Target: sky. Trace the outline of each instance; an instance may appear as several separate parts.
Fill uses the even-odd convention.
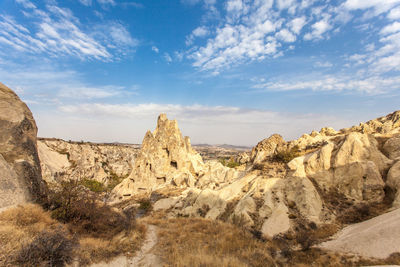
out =
[[[400,0],[346,0],[338,1],[294,0],[139,0],[135,1],[123,0],[0,0],[0,81],[15,91],[32,111],[41,137],[54,137],[80,141],[141,143],[146,131],[155,129],[158,114],[166,113],[169,119],[176,119],[183,134],[191,137],[192,143],[227,144],[252,146],[274,133],[279,133],[287,140],[298,138],[303,134],[328,126],[338,129],[351,126],[399,110],[400,96]]]

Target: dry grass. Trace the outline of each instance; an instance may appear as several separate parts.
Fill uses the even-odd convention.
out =
[[[44,211],[40,206],[32,204],[27,204],[25,205],[10,209],[0,213],[0,266],[6,266],[12,264],[16,256],[16,252],[20,251],[23,246],[29,244],[44,231],[54,231],[60,229],[66,230],[64,226],[51,218],[49,213]]]
[[[135,229],[136,230],[129,233],[121,233],[117,235],[109,240],[104,239],[100,238],[90,237],[84,237],[79,240],[80,248],[78,258],[80,265],[86,265],[90,263],[94,263],[102,261],[108,262],[113,258],[119,255],[123,254],[129,256],[133,256],[133,253],[140,248],[145,236],[146,229],[144,225],[138,224]]]
[[[275,266],[275,263],[271,256],[271,247],[267,244],[258,240],[254,239],[250,233],[233,225],[218,221],[214,221],[198,218],[177,218],[175,219],[153,220],[159,227],[159,233],[158,252],[168,266]]]
[[[0,266],[43,266],[53,259],[46,256],[61,255],[56,253],[64,253],[64,249],[58,249],[65,247],[65,252],[70,254],[62,255],[67,262],[73,257],[80,261],[80,266],[94,262],[107,261],[118,255],[133,253],[140,248],[144,238],[146,229],[142,224],[135,224],[130,228],[125,229],[116,234],[106,237],[79,232],[76,234],[71,234],[70,229],[76,229],[76,225],[71,227],[69,224],[63,224],[52,218],[50,212],[46,212],[38,205],[31,204],[15,207],[0,213]],[[74,247],[74,243],[78,243],[74,250],[69,250],[70,247]],[[64,266],[60,262],[51,266]]]

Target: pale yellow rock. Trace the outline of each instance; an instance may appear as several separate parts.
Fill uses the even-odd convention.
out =
[[[153,210],[155,211],[162,210],[166,210],[171,208],[181,199],[178,197],[169,197],[171,198],[167,198],[161,199],[155,202],[153,206]]]
[[[268,138],[263,140],[256,145],[252,150],[251,155],[251,160],[254,164],[258,164],[262,162],[276,153],[278,149],[284,146],[285,146],[285,142],[281,135],[277,135],[279,134],[275,134],[273,135],[272,135]]]
[[[333,240],[321,244],[319,247],[326,249],[343,252],[357,254],[366,257],[378,258],[382,259],[386,258],[391,254],[400,251],[400,209],[399,209],[386,213],[366,221],[348,226],[339,232]]]
[[[283,203],[275,208],[269,218],[265,220],[262,226],[261,231],[265,236],[271,238],[281,233],[287,232],[290,228],[290,220],[288,216],[288,209]]]
[[[305,218],[316,223],[319,223],[322,210],[322,201],[317,191],[311,181],[307,178],[294,177],[290,177],[285,179],[285,191],[287,196],[286,199],[289,203],[291,201],[295,203],[297,208],[301,214]]]
[[[45,180],[50,182],[73,179],[79,180],[86,179],[92,179],[107,184],[113,179],[117,177],[127,177],[132,171],[135,159],[138,151],[137,147],[125,145],[102,144],[84,143],[68,142],[58,139],[42,139],[38,141],[39,155],[42,168],[42,174]]]
[[[386,141],[383,147],[383,151],[387,154],[390,159],[400,159],[400,136],[396,136],[391,138]]]
[[[42,195],[45,190],[42,181],[41,171],[37,148],[37,127],[31,112],[28,108],[11,89],[0,83],[0,144],[1,166],[0,172],[2,176],[0,180],[0,208],[3,208],[14,205],[21,204],[29,200],[34,200]]]
[[[387,176],[386,184],[396,192],[395,194],[395,198],[392,204],[394,206],[392,207],[400,208],[400,161],[399,161],[395,163],[390,169]]]
[[[43,179],[48,183],[57,182],[57,177],[60,177],[62,173],[66,171],[71,165],[66,154],[61,154],[55,151],[49,147],[44,143],[38,140],[38,152],[41,164],[42,174]]]
[[[242,217],[245,221],[247,226],[251,226],[255,225],[250,215],[250,213],[255,213],[256,211],[256,204],[253,198],[249,196],[246,196],[239,201],[235,208],[230,220],[232,220],[234,215],[235,216]]]
[[[136,159],[132,173],[121,183],[114,188],[113,193],[113,198],[115,202],[121,200],[125,197],[129,197],[139,192],[149,192],[170,184],[178,186],[191,186],[198,177],[204,166],[201,156],[192,148],[188,137],[184,138],[181,133],[175,120],[168,120],[165,114],[162,114],[158,117],[157,126],[154,132],[147,132],[142,143],[141,149]]]

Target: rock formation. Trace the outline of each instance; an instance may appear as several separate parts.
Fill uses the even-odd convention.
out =
[[[324,128],[319,132],[314,131],[309,135],[304,135],[295,141],[285,142],[281,136],[274,135],[258,143],[251,153],[251,161],[244,172],[233,169],[229,173],[208,164],[208,176],[204,175],[207,171],[207,166],[201,171],[195,186],[187,189],[179,196],[163,199],[156,203],[157,209],[168,209],[170,216],[198,216],[214,219],[222,219],[240,223],[259,231],[264,235],[270,237],[293,230],[300,223],[306,221],[320,224],[333,222],[338,214],[327,196],[333,194],[337,197],[334,201],[349,201],[354,204],[361,203],[368,205],[382,202],[386,195],[385,187],[391,188],[395,194],[394,207],[400,206],[400,188],[399,141],[399,112],[394,112],[386,117],[368,122],[368,133],[357,126],[346,130],[336,131],[331,128]],[[277,154],[289,151],[296,149],[295,157],[287,164],[277,162]],[[256,167],[262,163],[262,168]]]
[[[251,160],[254,164],[258,164],[264,161],[268,158],[276,154],[278,150],[283,148],[286,144],[286,143],[282,137],[278,134],[274,134],[268,138],[263,140],[260,142],[252,149],[251,156],[250,155]]]
[[[127,197],[140,192],[148,192],[160,187],[167,185],[181,186],[185,187],[194,185],[204,166],[202,158],[196,151],[192,149],[189,137],[183,137],[175,120],[168,120],[165,114],[162,114],[158,117],[157,126],[154,132],[147,132],[142,143],[142,146],[135,162],[132,173],[120,184],[113,190],[114,196],[120,199]]]
[[[32,114],[29,109],[12,90],[0,83],[0,208],[18,204],[37,199],[43,193],[43,189],[40,164],[38,156],[36,140],[37,136],[37,128]]]
[[[58,139],[46,139],[42,138],[38,140],[38,149],[42,170],[43,179],[49,183],[58,182],[62,180],[75,179],[81,180],[84,179],[91,179],[106,184],[110,183],[114,179],[119,179],[126,178],[132,172],[135,159],[139,149],[137,145],[105,144],[101,144],[74,142],[68,142]]]

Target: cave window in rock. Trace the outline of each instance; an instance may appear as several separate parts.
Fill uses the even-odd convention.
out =
[[[172,161],[171,160],[170,165],[176,169],[177,169],[177,162],[176,161]]]

